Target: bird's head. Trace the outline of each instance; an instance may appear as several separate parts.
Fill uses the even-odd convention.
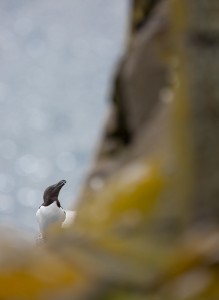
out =
[[[57,183],[46,188],[45,192],[44,193],[43,200],[44,198],[44,204],[45,206],[49,205],[55,201],[59,202],[58,199],[59,193],[62,187],[66,184],[66,180],[62,180]]]

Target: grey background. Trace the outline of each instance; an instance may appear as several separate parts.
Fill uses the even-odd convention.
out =
[[[125,40],[125,33],[127,29],[128,0],[37,0],[0,0],[0,118],[1,122],[0,131],[0,224],[10,224],[33,233],[38,230],[35,218],[35,213],[42,201],[42,195],[45,188],[61,179],[67,179],[67,184],[63,189],[60,196],[63,207],[67,209],[77,196],[82,180],[91,160],[100,132],[101,125],[107,112],[107,96],[110,88],[109,82],[114,72],[115,65],[122,52]]]

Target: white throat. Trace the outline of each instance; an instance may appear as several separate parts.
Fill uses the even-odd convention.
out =
[[[45,236],[48,230],[52,225],[61,226],[65,219],[65,211],[60,207],[58,207],[56,202],[54,202],[48,206],[42,206],[37,210],[36,217],[42,235]]]

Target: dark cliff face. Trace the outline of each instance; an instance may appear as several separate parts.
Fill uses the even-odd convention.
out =
[[[105,250],[119,258],[122,252],[131,259],[124,264],[128,269],[130,261],[137,267],[138,271],[127,276],[134,286],[141,269],[139,262],[141,256],[145,270],[144,276],[148,284],[142,299],[151,293],[161,299],[181,299],[176,282],[183,280],[195,271],[197,281],[189,286],[182,284],[184,291],[192,294],[192,289],[201,286],[200,275],[209,273],[211,278],[202,291],[198,291],[194,299],[201,297],[208,298],[211,293],[217,297],[219,293],[218,288],[212,289],[214,276],[218,277],[218,271],[213,270],[219,262],[207,263],[202,255],[209,257],[218,251],[218,237],[219,215],[219,161],[217,153],[219,152],[218,77],[219,71],[218,58],[218,32],[219,24],[217,14],[219,7],[218,1],[147,1],[135,0],[133,4],[129,38],[126,52],[118,68],[112,88],[110,114],[105,126],[95,162],[82,191],[78,217],[76,221],[76,229],[85,236],[98,240]],[[153,275],[147,273],[148,266]],[[139,249],[143,249],[143,255]]]
[[[141,240],[140,244],[146,249],[148,244],[155,246],[154,257],[159,257],[168,249],[173,252],[176,239],[184,245],[186,236],[202,236],[204,241],[206,232],[219,225],[218,185],[219,175],[218,154],[219,149],[218,136],[218,79],[219,68],[215,58],[218,54],[217,31],[218,23],[214,9],[218,4],[206,5],[197,1],[172,1],[172,6],[166,1],[154,2],[154,6],[143,6],[140,0],[133,5],[132,24],[127,50],[120,64],[113,84],[110,115],[107,121],[93,168],[87,179],[81,197],[81,215],[78,219],[78,226],[83,228],[87,235],[97,234],[98,228],[103,228],[113,233],[122,244],[127,237],[132,239],[135,234]],[[127,177],[135,178],[139,165],[151,167],[154,160],[158,164],[164,181],[164,190],[157,196],[156,209],[148,214],[141,211],[140,206],[154,198],[146,193],[143,197],[137,186],[133,187]],[[115,208],[135,219],[131,212],[127,212],[125,202],[129,203],[134,198],[132,209],[145,216],[143,222],[124,232],[121,225],[123,216],[118,213]],[[104,207],[107,215],[95,221],[89,215],[90,210],[104,216]],[[213,20],[208,19],[204,13],[206,7]],[[90,205],[85,200],[90,194],[92,200]],[[145,186],[145,191],[149,192],[152,185]],[[100,194],[105,185],[107,193]],[[149,263],[151,253],[144,259]],[[154,190],[158,191],[161,186],[158,184]],[[154,262],[153,267],[162,268]],[[122,185],[127,180],[130,185]],[[120,239],[121,231],[125,235]],[[100,229],[101,238],[104,231]],[[213,234],[213,229],[209,234]]]
[[[219,162],[218,157],[219,145],[217,141],[219,116],[218,111],[218,82],[217,78],[218,70],[217,58],[218,52],[218,27],[216,18],[217,4],[204,4],[197,1],[186,1],[180,4],[175,1],[171,4],[164,0],[156,1],[147,1],[135,0],[130,15],[130,30],[126,53],[120,63],[114,79],[111,95],[111,107],[109,116],[103,131],[103,135],[93,168],[88,177],[85,187],[89,189],[89,181],[96,177],[106,179],[113,176],[115,172],[138,157],[157,152],[159,147],[164,148],[162,138],[168,143],[167,131],[171,132],[180,127],[180,122],[170,127],[170,110],[166,104],[171,101],[175,83],[182,80],[184,91],[180,91],[181,95],[188,95],[183,101],[188,104],[192,120],[188,124],[188,131],[184,130],[184,136],[189,139],[188,151],[194,151],[190,174],[194,171],[194,184],[192,188],[192,199],[190,199],[190,219],[198,224],[205,222],[209,224],[219,223],[219,207],[218,203],[219,193],[218,183],[219,173]],[[175,9],[175,16],[170,20],[170,8]],[[205,8],[213,18],[210,19],[203,13]],[[188,21],[187,26],[183,25],[183,18]],[[180,58],[182,66],[178,67]],[[180,139],[178,133],[175,139]],[[175,26],[171,26],[175,20]]]
[[[98,172],[107,177],[113,170],[134,157],[139,151],[141,146],[137,146],[139,138],[144,143],[147,126],[150,121],[159,109],[161,90],[167,86],[169,81],[169,67],[166,61],[160,58],[161,53],[168,50],[169,37],[168,26],[169,28],[168,11],[166,1],[133,1],[133,5],[131,13],[130,32],[126,53],[120,63],[113,82],[113,86],[111,94],[111,104],[110,113],[103,132],[103,137],[96,158],[96,165],[93,172]]]

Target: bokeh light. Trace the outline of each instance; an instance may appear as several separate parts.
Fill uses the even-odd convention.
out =
[[[35,212],[42,202],[42,196],[45,188],[61,179],[66,179],[67,183],[60,196],[63,207],[67,209],[75,201],[84,176],[93,156],[102,125],[107,113],[107,96],[110,89],[109,83],[114,73],[114,68],[123,50],[128,10],[128,0],[114,0],[105,2],[98,0],[89,1],[71,0],[55,1],[41,0],[37,1],[29,0],[1,0],[0,5],[0,99],[0,116],[1,120],[0,135],[0,210],[1,224],[5,222],[13,224],[18,228],[24,228],[33,233],[38,230],[35,220]],[[99,188],[102,183],[95,179],[92,184],[94,188]]]

